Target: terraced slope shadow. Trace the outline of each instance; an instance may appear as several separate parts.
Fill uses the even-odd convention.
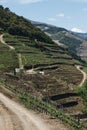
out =
[[[69,101],[71,102],[62,103],[59,105],[56,106],[59,108],[60,108],[63,107],[61,108],[72,107],[78,105],[78,101]]]
[[[71,93],[64,93],[57,95],[56,95],[49,97],[51,101],[55,104],[56,104],[57,108],[66,108],[75,106],[79,104],[78,100],[79,98],[78,94],[73,92],[69,92]]]
[[[50,97],[50,100],[54,101],[57,100],[67,98],[73,96],[71,97],[75,96],[79,96],[78,95],[77,93],[62,93],[64,94],[55,95]]]

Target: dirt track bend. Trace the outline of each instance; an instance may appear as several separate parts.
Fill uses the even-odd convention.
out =
[[[1,43],[2,43],[7,46],[8,46],[10,50],[15,50],[15,48],[14,47],[9,45],[5,42],[3,38],[4,34],[2,34],[1,36],[0,34],[0,39]],[[19,64],[19,68],[23,68],[22,59],[21,53],[18,54]]]
[[[76,68],[83,74],[83,78],[80,84],[79,85],[80,88],[85,82],[87,78],[87,74],[81,69],[81,66],[77,65]]]
[[[55,125],[56,121],[54,123],[52,120],[50,123],[48,119],[47,121],[42,119],[43,117],[38,115],[32,111],[28,111],[27,109],[15,102],[10,99],[2,94],[1,92],[0,95],[0,130],[69,130],[63,126],[60,122],[56,122],[58,123],[56,124]]]
[[[5,44],[7,46],[12,50],[16,50],[15,49],[14,47],[9,45],[5,42],[3,38],[3,33],[1,36],[0,34],[0,39],[1,43]]]

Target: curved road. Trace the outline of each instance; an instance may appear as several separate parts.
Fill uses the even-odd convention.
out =
[[[16,50],[15,49],[14,47],[9,45],[5,42],[3,38],[3,33],[1,36],[0,34],[0,39],[1,43],[5,44],[7,46],[12,50]]]
[[[83,74],[83,78],[80,84],[79,85],[80,88],[85,82],[87,78],[87,74],[81,69],[81,66],[77,65],[76,68]]]

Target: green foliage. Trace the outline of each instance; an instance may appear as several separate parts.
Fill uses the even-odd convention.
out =
[[[62,49],[64,48],[61,48],[57,45],[53,43],[53,44],[41,42],[39,41],[35,41],[37,42],[28,39],[28,38],[23,37],[19,37],[10,35],[5,35],[4,38],[6,42],[7,43],[15,48],[15,50],[17,53],[21,53],[22,57],[23,65],[31,65],[40,64],[44,64],[44,60],[45,62],[45,64],[60,63],[69,64],[73,65],[71,64],[74,64],[74,61],[71,56],[68,56],[70,55],[65,52],[67,51]]]
[[[78,93],[81,95],[84,100],[87,100],[87,82],[86,82],[83,87],[82,87],[78,89]]]
[[[18,59],[17,55],[15,51],[9,49],[9,47],[0,42],[0,71],[8,71],[12,70],[16,67],[18,67]]]
[[[77,93],[82,97],[84,106],[82,109],[83,114],[84,113],[87,113],[87,81],[82,87],[77,89]]]
[[[34,39],[32,40],[37,39],[38,41],[42,41],[52,43],[52,40],[45,34],[39,29],[33,26],[30,21],[22,17],[18,16],[14,13],[13,13],[8,9],[10,8],[5,8],[1,6],[0,7],[0,28],[4,31],[14,35],[16,35],[28,37],[31,39]]]
[[[56,77],[56,79],[62,79],[61,83],[62,82],[65,81],[69,84],[71,84],[71,83],[75,85],[79,84],[82,78],[82,76],[80,72],[78,71],[74,65],[75,64],[80,64],[80,63],[72,58],[66,50],[64,50],[57,45],[58,44],[53,44],[41,42],[36,42],[29,39],[25,37],[14,36],[6,34],[5,36],[4,34],[4,39],[8,45],[12,46],[16,49],[14,50],[16,54],[16,55],[21,54],[22,63],[24,67],[24,68],[28,67],[28,69],[33,67],[38,69],[39,72],[42,67],[42,70],[46,72],[46,73],[50,75],[49,80],[52,80],[52,84],[54,84],[52,78],[52,77]],[[55,83],[56,84],[51,86],[55,86],[55,90],[57,90],[58,83],[55,82]],[[15,63],[19,63],[17,61],[17,59]],[[15,62],[15,57],[14,60]],[[40,85],[39,82],[38,84]],[[36,82],[38,82],[37,80]],[[5,61],[5,58],[4,59]]]
[[[87,82],[86,82],[83,87],[79,88],[78,90],[78,94],[83,98],[84,104],[87,108]],[[87,110],[86,109],[86,111],[87,111]]]
[[[9,51],[4,51],[0,52],[0,71],[4,70],[2,71],[8,71],[12,70],[17,67],[18,67],[18,59],[16,53],[11,51],[7,52]]]

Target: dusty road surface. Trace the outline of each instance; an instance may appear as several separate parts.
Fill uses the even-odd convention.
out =
[[[0,130],[23,130],[22,124],[21,123],[17,116],[12,112],[8,110],[8,108],[4,106],[4,105],[1,101],[0,103]]]
[[[0,34],[0,39],[1,43],[5,44],[7,46],[12,50],[16,50],[15,49],[14,47],[9,45],[5,42],[3,38],[3,33],[1,36]]]
[[[76,68],[83,74],[83,78],[80,84],[79,85],[80,88],[85,82],[87,78],[87,74],[81,69],[81,66],[77,65]]]
[[[45,117],[35,113],[35,112],[29,110],[29,112],[27,109],[15,102],[10,99],[2,94],[1,92],[0,95],[0,130],[67,130],[69,129],[65,128],[65,126],[59,122],[60,121],[45,118]]]

